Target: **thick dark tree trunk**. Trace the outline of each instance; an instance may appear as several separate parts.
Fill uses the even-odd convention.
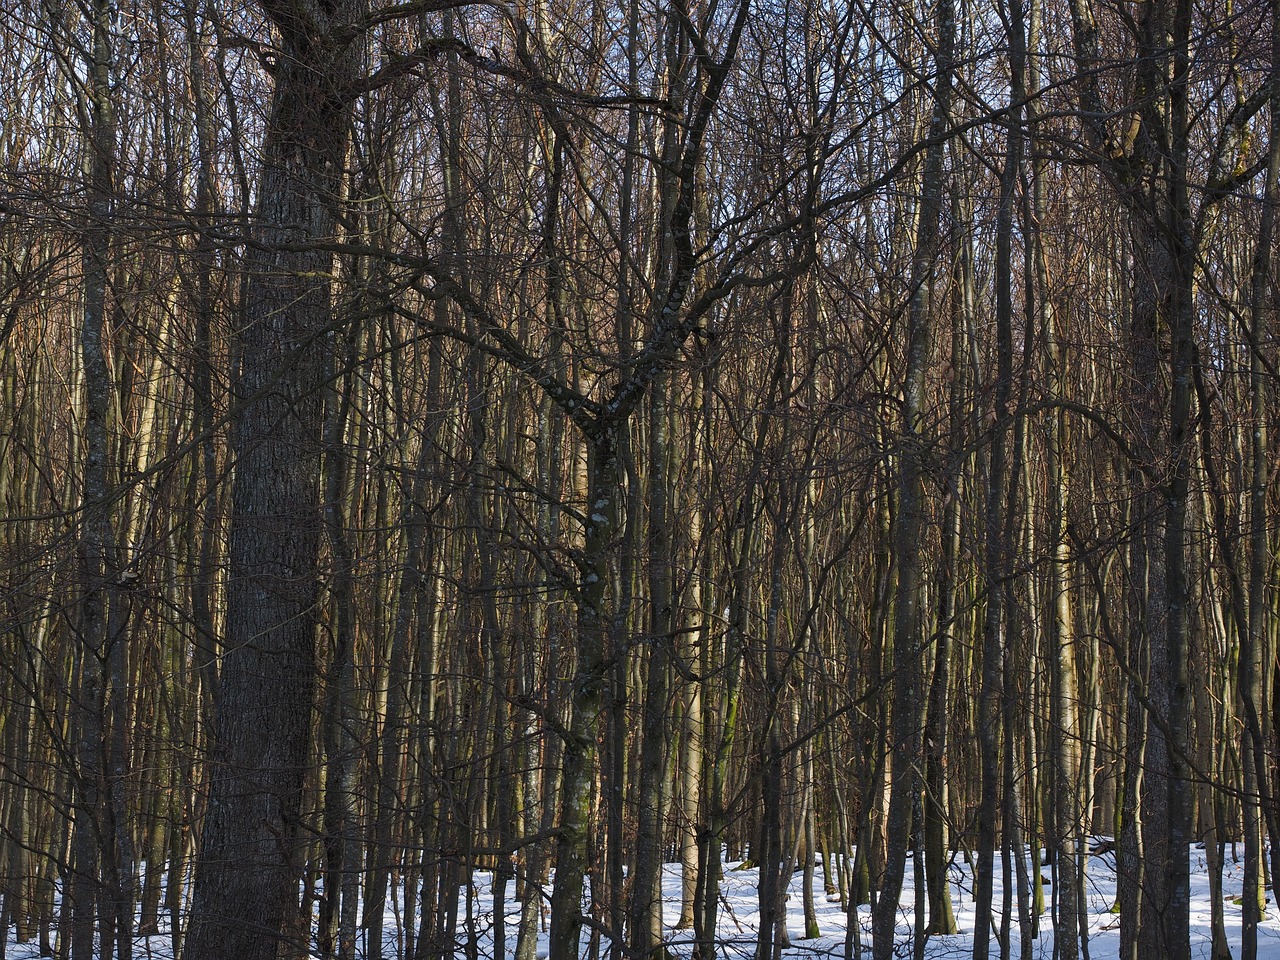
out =
[[[318,247],[334,235],[336,197],[349,134],[352,49],[331,39],[334,25],[354,19],[361,0],[343,0],[329,24],[314,23],[309,4],[263,3],[282,35],[275,93],[262,150],[263,166],[235,378],[231,450],[234,462],[225,645],[210,771],[209,804],[198,861],[186,955],[189,960],[269,960],[306,947],[283,943],[295,911],[301,869],[298,818],[311,735],[319,543],[322,531],[319,496],[324,358],[332,321],[330,286],[332,254]]]
[[[1188,652],[1190,628],[1186,530],[1190,465],[1196,235],[1188,198],[1188,58],[1192,11],[1187,0],[1174,4],[1150,11],[1140,26],[1144,50],[1157,52],[1139,71],[1139,80],[1149,89],[1165,92],[1141,112],[1135,156],[1150,179],[1142,188],[1148,203],[1132,213],[1136,289],[1132,329],[1140,453],[1159,478],[1146,475],[1138,497],[1138,533],[1147,549],[1147,575],[1143,590],[1144,637],[1149,645],[1147,777],[1141,800],[1144,862],[1138,957],[1189,958],[1189,875],[1190,809]]]

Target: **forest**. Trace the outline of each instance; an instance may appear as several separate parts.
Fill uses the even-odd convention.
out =
[[[0,531],[0,943],[64,960],[133,960],[162,928],[171,960],[777,959],[817,934],[816,899],[871,918],[840,956],[916,956],[958,927],[947,871],[972,869],[972,960],[1031,955],[1037,929],[1052,930],[1054,960],[1089,960],[1085,897],[1099,857],[1113,857],[1120,960],[1191,960],[1191,855],[1208,863],[1212,960],[1229,960],[1224,915],[1237,918],[1241,960],[1257,960],[1262,919],[1280,900],[1280,495],[1275,474],[1280,406],[1280,0],[0,0]],[[752,867],[760,935],[747,949],[723,940],[728,868]],[[679,875],[679,922],[663,923],[662,880]],[[791,878],[802,880],[804,932],[786,924]],[[484,949],[474,936],[479,876],[485,876]],[[1225,864],[1239,860],[1243,878],[1224,894]]]

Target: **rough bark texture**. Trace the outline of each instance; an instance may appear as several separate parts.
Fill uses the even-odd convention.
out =
[[[1145,863],[1138,957],[1189,958],[1189,869],[1190,813],[1188,641],[1186,517],[1188,494],[1193,327],[1194,239],[1187,192],[1187,83],[1190,5],[1184,1],[1149,13],[1141,25],[1144,49],[1160,53],[1138,72],[1140,87],[1166,95],[1155,97],[1142,113],[1136,156],[1152,179],[1141,187],[1150,199],[1149,212],[1133,214],[1136,283],[1133,325],[1136,382],[1146,388],[1137,401],[1138,430],[1147,464],[1160,467],[1161,485],[1143,488],[1139,495],[1140,523],[1137,534],[1147,547],[1147,573],[1143,602],[1149,648],[1147,786],[1142,798]],[[1160,376],[1167,363],[1168,380]]]
[[[297,882],[300,875],[298,817],[311,733],[319,543],[322,530],[319,497],[322,413],[319,389],[332,318],[329,287],[333,256],[312,245],[334,235],[335,200],[349,131],[349,90],[352,50],[330,38],[332,28],[357,13],[359,0],[340,3],[331,23],[315,23],[303,4],[263,4],[279,30],[283,50],[275,75],[276,87],[263,150],[262,184],[239,345],[241,358],[233,386],[236,411],[230,438],[236,473],[233,487],[225,642],[209,788],[209,805],[196,872],[191,923],[186,942],[187,960],[268,960],[306,947],[286,944],[287,922],[297,910]]]

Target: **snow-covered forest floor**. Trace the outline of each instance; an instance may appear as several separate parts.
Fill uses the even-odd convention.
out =
[[[725,960],[745,960],[753,955],[758,933],[757,872],[729,863],[721,886],[720,949]],[[788,925],[792,943],[786,957],[844,957],[846,948],[846,915],[837,899],[824,897],[821,865],[813,881],[820,937],[804,940],[802,873],[793,875],[788,903]],[[1114,960],[1119,953],[1118,917],[1112,910],[1116,893],[1114,858],[1108,855],[1090,857],[1087,896],[1089,915],[1088,960]],[[972,868],[957,858],[950,868],[953,903],[961,933],[929,939],[925,956],[932,959],[971,956],[974,922]],[[490,873],[476,873],[470,892],[470,922],[460,912],[457,957],[475,956],[493,960]],[[1202,847],[1191,849],[1191,957],[1210,958],[1211,900],[1208,868]],[[1233,958],[1241,953],[1241,909],[1238,903],[1243,872],[1242,849],[1236,858],[1230,845],[1226,848],[1223,902],[1225,932]],[[673,929],[679,916],[680,867],[668,863],[664,880],[666,937],[671,955],[686,958],[691,951],[690,932]],[[914,895],[912,865],[908,862],[898,929],[898,956],[910,956]],[[1260,928],[1258,956],[1263,960],[1280,960],[1280,915],[1269,902],[1267,916]],[[174,955],[171,932],[163,928],[160,935],[136,940],[135,958],[169,960]],[[1041,917],[1030,955],[1035,958],[1052,958],[1051,884],[1045,884],[1046,914]],[[384,957],[403,957],[403,930],[396,909],[387,911]],[[27,960],[41,955],[38,942],[19,944],[11,939],[6,945],[6,960]],[[507,956],[513,951],[520,904],[512,900],[508,891]],[[870,953],[870,911],[864,905],[858,913],[864,956]],[[1011,958],[1021,957],[1015,899],[1009,948]],[[1003,893],[1001,869],[997,862],[994,909],[999,923]],[[583,955],[607,953],[607,942],[590,945],[584,932]],[[539,942],[539,957],[545,956],[545,929]],[[1050,881],[1051,868],[1041,867],[1041,876]],[[996,944],[992,943],[992,957],[999,956]]]
[[[815,897],[821,937],[800,941],[804,931],[801,873],[793,875],[788,903],[788,929],[793,942],[787,957],[844,957],[846,946],[846,914],[839,903],[825,901],[820,867],[815,882]],[[723,884],[720,931],[728,958],[752,956],[759,922],[755,870],[735,870],[728,867]],[[1113,960],[1118,956],[1119,940],[1118,915],[1111,911],[1116,899],[1115,859],[1111,854],[1090,858],[1088,880],[1089,960]],[[952,898],[960,931],[956,936],[930,937],[926,951],[927,958],[969,957],[972,953],[974,920],[972,868],[957,858],[950,869]],[[1210,957],[1211,907],[1208,869],[1202,847],[1191,848],[1192,889],[1191,941],[1193,957]],[[1224,875],[1224,908],[1226,933],[1233,957],[1240,957],[1241,908],[1235,901],[1239,897],[1243,870],[1243,848],[1237,861],[1228,845]],[[912,863],[908,861],[898,928],[898,955],[909,957],[914,917],[914,876]],[[1259,932],[1259,958],[1280,960],[1280,915],[1271,909]],[[1041,917],[1031,956],[1037,958],[1052,958],[1051,886],[1045,884],[1045,915]],[[675,924],[679,911],[679,867],[669,865],[665,885],[667,923]],[[865,956],[870,954],[871,917],[869,907],[863,906],[858,910]],[[997,860],[993,907],[999,923],[1003,893],[1001,868]],[[1016,897],[1010,937],[1010,957],[1020,957]],[[667,927],[674,954],[688,956],[688,948],[681,949],[682,934]],[[1040,874],[1048,881],[1051,869],[1043,866]],[[992,957],[999,955],[993,942]]]

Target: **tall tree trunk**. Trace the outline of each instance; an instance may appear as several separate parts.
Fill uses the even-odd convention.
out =
[[[549,945],[550,960],[578,960],[584,881],[589,860],[589,832],[596,775],[598,723],[606,687],[608,636],[607,586],[612,578],[609,562],[609,546],[617,530],[620,507],[620,469],[617,457],[617,425],[606,424],[589,441],[588,517],[582,554],[577,622],[578,638],[577,662],[571,695],[572,711],[564,752],[562,782],[562,806],[556,850],[556,871],[551,901],[552,912]]]
[[[1269,715],[1264,687],[1264,667],[1269,646],[1267,635],[1268,567],[1271,555],[1268,534],[1267,490],[1270,474],[1268,443],[1267,366],[1262,347],[1269,339],[1267,331],[1274,328],[1274,305],[1270,292],[1277,214],[1280,197],[1280,101],[1280,83],[1272,80],[1269,101],[1270,136],[1265,175],[1263,205],[1251,275],[1249,314],[1250,331],[1249,408],[1252,430],[1249,448],[1248,623],[1240,642],[1239,696],[1245,719],[1243,797],[1246,852],[1242,930],[1242,960],[1256,960],[1257,930],[1265,900],[1261,892],[1265,875],[1260,814],[1266,812],[1272,859],[1272,881],[1280,908],[1280,815],[1274,796],[1264,797],[1268,782],[1265,769],[1266,747],[1263,718]],[[1271,0],[1271,62],[1280,61],[1280,0]]]
[[[995,386],[992,406],[985,417],[993,432],[988,454],[984,519],[986,604],[982,634],[981,681],[978,718],[981,774],[977,871],[975,881],[974,960],[984,960],[988,957],[998,808],[1001,801],[999,734],[1001,729],[1000,692],[1010,678],[1004,678],[1009,610],[1009,571],[1014,519],[1006,501],[1015,485],[1009,478],[1006,432],[1011,410],[1013,371],[1013,301],[1012,250],[1016,185],[1020,175],[1023,131],[1021,127],[1025,52],[1020,3],[1010,4],[1005,19],[1011,30],[1010,44],[1011,114],[997,210],[995,279],[996,305]],[[1013,762],[1015,729],[1004,728],[1006,765]],[[1010,806],[1016,799],[1006,793],[1002,802]],[[1005,892],[1007,900],[1011,880],[1006,871]],[[1014,847],[1014,854],[1021,858],[1021,847]],[[1012,838],[1004,836],[1006,850]]]
[[[355,323],[347,329],[342,350],[335,350],[327,377],[329,384],[323,434],[324,462],[322,514],[330,558],[329,584],[332,646],[324,688],[322,715],[325,774],[324,789],[324,898],[321,903],[318,940],[322,954],[342,960],[353,960],[360,852],[357,836],[356,769],[358,750],[355,727],[359,709],[355,687],[355,558],[350,533],[348,477],[352,468],[346,449],[347,426],[353,405],[356,379],[353,373],[360,328]]]
[[[709,624],[703,606],[709,601],[709,589],[705,588],[699,559],[704,555],[703,532],[706,507],[704,494],[696,490],[688,493],[681,501],[689,527],[686,549],[688,578],[682,610],[688,611],[682,617],[682,641],[678,648],[687,665],[698,672],[696,678],[687,678],[682,693],[683,698],[679,766],[681,816],[678,834],[680,839],[682,874],[681,911],[676,929],[692,929],[695,921],[700,868],[699,831],[702,785],[706,776],[704,706],[703,701],[707,673],[705,659],[708,645]],[[701,441],[706,422],[703,413],[705,398],[701,375],[695,374],[688,405],[694,413],[694,424],[689,432],[693,477],[705,477],[705,444]]]
[[[728,588],[723,670],[724,678],[715,695],[704,700],[704,731],[714,731],[716,750],[707,768],[708,778],[705,794],[706,825],[702,831],[695,930],[696,943],[694,953],[696,960],[713,960],[718,956],[717,937],[721,871],[724,836],[730,821],[730,810],[726,795],[730,758],[738,731],[742,670],[745,646],[747,617],[752,593],[749,575],[755,552],[756,509],[754,485],[750,485],[738,506],[736,522],[729,532],[728,557],[731,581]]]
[[[960,500],[962,471],[957,466],[947,480],[942,519],[942,550],[938,589],[938,612],[934,643],[934,667],[930,688],[925,733],[925,797],[923,802],[925,857],[929,904],[928,934],[951,935],[958,932],[946,865],[948,840],[946,767],[947,763],[952,648],[952,638],[957,632],[958,565],[961,546]],[[960,250],[954,270],[951,315],[950,383],[949,410],[951,449],[958,449],[963,439],[962,401],[964,386],[963,332],[972,313],[974,289],[971,233],[959,238]]]
[[[222,666],[210,776],[209,807],[201,841],[186,949],[186,960],[269,960],[304,947],[283,942],[297,907],[297,882],[302,869],[299,818],[310,740],[315,667],[315,605],[318,598],[318,551],[322,525],[319,496],[324,356],[333,318],[330,297],[332,255],[318,246],[335,235],[335,209],[350,127],[350,98],[358,50],[353,40],[340,40],[338,27],[356,20],[363,0],[343,0],[329,8],[327,22],[316,23],[312,6],[283,0],[263,0],[262,7],[280,31],[282,49],[264,141],[255,242],[250,249],[230,445],[236,471],[232,492],[226,650]]]
[[[1189,762],[1189,628],[1186,526],[1190,467],[1194,312],[1195,232],[1188,199],[1188,116],[1189,50],[1192,14],[1190,0],[1179,0],[1165,8],[1148,10],[1140,27],[1144,52],[1153,52],[1149,75],[1138,78],[1154,94],[1140,115],[1143,150],[1158,151],[1162,160],[1151,159],[1152,223],[1136,212],[1135,255],[1146,253],[1134,312],[1135,380],[1154,392],[1141,407],[1146,419],[1142,427],[1150,465],[1160,467],[1162,489],[1146,491],[1139,505],[1153,517],[1139,532],[1150,547],[1144,608],[1150,645],[1148,767],[1143,819],[1145,863],[1139,958],[1185,960],[1189,957],[1189,861],[1191,785]],[[1169,377],[1168,399],[1155,394],[1166,336]],[[1157,450],[1150,445],[1164,432]]]
[[[109,928],[118,921],[113,909],[122,891],[102,887],[102,872],[117,868],[105,854],[111,844],[116,800],[114,771],[105,770],[106,694],[103,683],[119,669],[124,633],[114,634],[123,602],[110,485],[111,444],[108,436],[113,390],[107,343],[110,263],[115,211],[116,116],[111,96],[112,54],[110,32],[111,5],[104,0],[95,0],[91,8],[92,43],[89,52],[86,116],[86,207],[83,235],[84,296],[80,340],[83,382],[83,501],[79,535],[80,591],[77,628],[81,639],[75,707],[76,777],[73,785],[72,876],[68,891],[71,910],[70,960],[92,960],[97,924]],[[102,796],[103,786],[109,783],[107,798]]]
[[[675,608],[672,566],[670,448],[668,405],[670,385],[669,374],[656,378],[650,396],[648,471],[648,548],[643,552],[649,559],[649,637],[643,657],[647,668],[641,731],[634,866],[628,922],[631,948],[642,957],[647,957],[659,947],[662,930],[662,849],[664,828],[663,813],[669,733],[668,705],[670,685],[669,649],[675,641]]]
[[[887,842],[885,872],[873,914],[873,955],[876,960],[888,960],[893,955],[894,935],[911,830],[910,823],[920,784],[919,767],[923,711],[922,668],[922,540],[928,508],[924,497],[926,396],[925,379],[932,348],[932,291],[944,189],[945,133],[950,122],[955,16],[951,0],[939,0],[935,16],[938,33],[935,88],[929,132],[932,143],[924,154],[920,204],[907,310],[907,365],[903,385],[902,416],[898,433],[897,517],[893,532],[893,545],[898,567],[894,599],[893,661],[893,709],[891,735],[892,780],[886,826]]]

